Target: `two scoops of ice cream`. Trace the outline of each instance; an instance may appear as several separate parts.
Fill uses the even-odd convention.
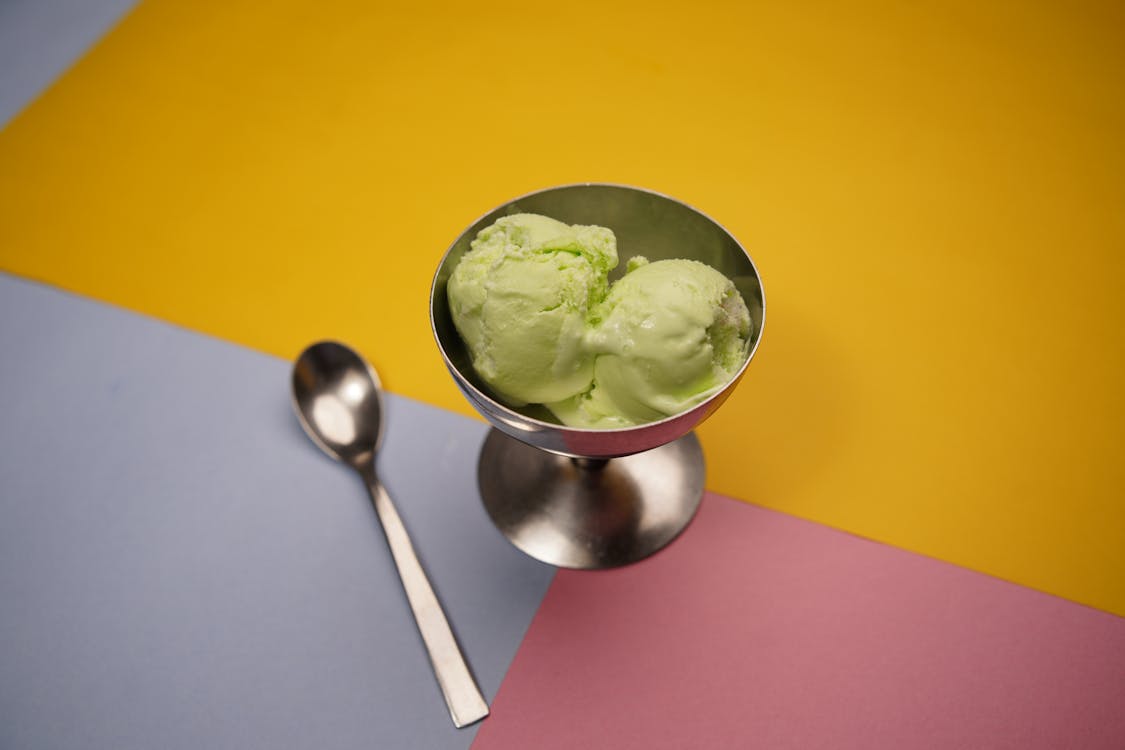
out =
[[[542,215],[523,213],[503,217],[481,230],[450,276],[447,289],[451,318],[469,353],[474,370],[498,400],[513,408],[541,403],[568,427],[606,429],[631,427],[678,414],[715,394],[737,375],[749,355],[752,333],[749,309],[732,282],[709,265],[690,259],[648,261],[638,254],[627,261],[625,274],[610,284],[609,275],[619,262],[615,235],[609,227],[570,225]]]

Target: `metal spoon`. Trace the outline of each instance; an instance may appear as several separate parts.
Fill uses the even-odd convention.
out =
[[[461,728],[488,716],[489,709],[470,672],[435,594],[415,553],[410,539],[389,495],[379,481],[375,469],[375,458],[382,436],[382,396],[377,374],[355,351],[337,342],[323,341],[311,345],[302,352],[296,361],[292,375],[293,401],[297,415],[306,433],[325,453],[355,469],[363,478],[389,544],[400,577],[439,684],[455,725]]]

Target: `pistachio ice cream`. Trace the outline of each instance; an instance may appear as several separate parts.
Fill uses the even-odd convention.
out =
[[[633,258],[627,275],[614,283],[605,300],[596,309],[584,343],[595,356],[592,388],[566,401],[547,405],[562,421],[570,426],[600,428],[625,427],[673,416],[701,402],[718,392],[737,374],[748,355],[750,324],[749,310],[732,282],[713,268],[698,261],[678,259],[648,263],[642,258]]]
[[[697,261],[678,259],[651,262],[639,256],[629,260],[626,274],[610,286],[607,275],[618,264],[616,238],[610,229],[592,226],[570,226],[544,216],[519,214],[502,218],[479,233],[449,279],[448,294],[453,322],[469,351],[475,371],[499,399],[512,406],[541,403],[567,426],[600,429],[629,427],[678,414],[720,391],[738,372],[748,356],[752,330],[747,306],[731,281],[711,267]]]
[[[559,401],[588,390],[592,382],[594,355],[584,344],[590,312],[606,295],[608,272],[617,265],[616,239],[609,229],[591,226],[570,226],[545,216],[518,214],[502,218],[480,232],[451,275],[447,289],[453,323],[469,350],[476,373],[504,401],[512,406]]]

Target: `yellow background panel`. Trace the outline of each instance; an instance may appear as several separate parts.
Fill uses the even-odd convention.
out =
[[[1118,455],[1125,440],[1125,307],[1120,290],[1125,264],[1125,7],[1118,3],[602,3],[433,3],[180,2],[149,0],[0,135],[0,267],[289,358],[314,337],[340,337],[369,353],[392,391],[469,414],[442,365],[428,329],[427,300],[432,271],[447,246],[474,217],[511,197],[552,184],[601,180],[641,185],[673,195],[715,216],[749,247],[766,280],[768,319],[763,346],[735,396],[702,430],[712,489],[1125,614],[1125,471]]]

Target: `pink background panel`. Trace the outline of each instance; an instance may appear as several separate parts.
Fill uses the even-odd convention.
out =
[[[473,745],[474,750],[536,750],[591,748],[942,748],[1071,748],[1117,750],[1125,749],[1125,619],[937,561],[709,493],[695,522],[671,547],[639,565],[608,572],[559,571]]]

